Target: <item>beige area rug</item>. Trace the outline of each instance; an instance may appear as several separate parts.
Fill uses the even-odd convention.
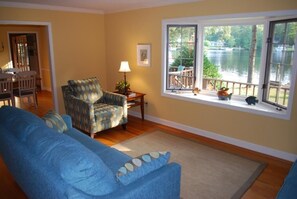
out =
[[[263,170],[266,165],[246,158],[245,158],[209,147],[194,141],[186,139],[159,131],[154,131],[156,132],[149,133],[136,137],[113,146],[115,148],[133,157],[149,152],[156,151],[171,151],[171,162],[176,162],[182,165],[181,190],[181,197],[184,199],[219,199],[240,198]]]

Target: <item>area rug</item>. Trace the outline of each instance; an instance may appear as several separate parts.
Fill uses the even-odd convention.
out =
[[[219,199],[240,198],[260,174],[265,167],[265,164],[248,159],[243,157],[219,150],[213,148],[197,142],[159,131],[153,132],[141,135],[113,146],[115,148],[133,157],[149,152],[156,151],[171,151],[171,156],[170,161],[179,163],[182,167],[181,186],[181,197],[184,199]]]

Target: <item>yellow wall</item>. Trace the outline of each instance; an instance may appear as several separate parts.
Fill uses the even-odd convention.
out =
[[[147,94],[146,98],[149,103],[145,110],[148,115],[219,134],[291,153],[297,154],[297,85],[295,93],[292,116],[290,120],[284,120],[267,117],[195,103],[166,98],[161,96],[161,35],[162,19],[209,15],[230,14],[234,13],[297,9],[297,2],[290,0],[227,0],[222,1],[214,0],[208,0],[201,2],[138,10],[104,15],[28,9],[0,8],[0,20],[13,20],[50,22],[52,26],[54,58],[59,104],[60,111],[64,112],[63,103],[60,86],[66,83],[68,79],[78,79],[86,77],[95,76],[99,78],[104,89],[113,90],[116,82],[123,78],[123,74],[118,72],[120,61],[129,60],[132,72],[126,75],[133,89]],[[152,66],[148,68],[136,66],[136,43],[152,43]]]
[[[79,79],[94,76],[98,77],[103,88],[107,87],[107,82],[105,54],[104,25],[104,15],[69,12],[53,11],[29,9],[21,9],[0,7],[0,20],[4,20],[38,22],[47,22],[51,24],[52,31],[54,60],[56,80],[56,87],[58,96],[59,108],[64,113],[64,107],[61,90],[61,85],[66,84],[68,79]]]
[[[148,105],[145,110],[146,114],[196,128],[212,132],[264,146],[292,153],[297,154],[297,87],[296,85],[292,116],[290,120],[284,120],[267,117],[200,104],[172,99],[161,96],[161,83],[162,61],[161,57],[162,43],[162,20],[172,18],[197,16],[230,14],[239,13],[297,9],[297,1],[285,0],[226,0],[222,1],[212,0],[202,1],[202,2],[138,10],[120,13],[106,14],[105,19],[106,49],[108,73],[108,89],[113,89],[116,82],[123,78],[123,74],[117,73],[119,66],[121,60],[129,60],[131,67],[131,72],[127,74],[127,78],[131,85],[132,90],[143,92],[147,94],[146,98]],[[151,43],[152,47],[152,66],[148,68],[136,66],[136,47],[137,43]]]

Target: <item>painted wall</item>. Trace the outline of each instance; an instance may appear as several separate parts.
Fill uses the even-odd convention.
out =
[[[0,20],[6,21],[9,20],[14,21],[45,22],[51,24],[53,43],[53,51],[55,71],[56,81],[56,86],[58,97],[59,110],[64,113],[64,105],[62,97],[61,86],[67,83],[67,80],[72,79],[78,79],[96,76],[98,77],[103,88],[107,87],[107,82],[105,54],[104,25],[104,15],[83,13],[67,12],[43,10],[10,8],[0,7]]]
[[[226,0],[222,1],[212,0],[202,1],[202,2],[147,9],[138,10],[120,13],[108,14],[105,17],[106,53],[107,57],[108,77],[108,88],[112,91],[116,82],[123,78],[123,74],[117,72],[119,68],[120,61],[127,59],[130,63],[131,72],[127,74],[127,78],[130,83],[133,90],[146,93],[146,100],[149,103],[145,109],[146,114],[199,129],[242,140],[264,146],[287,152],[297,154],[297,86],[296,86],[292,116],[290,120],[277,119],[236,111],[196,103],[188,102],[162,97],[161,93],[162,51],[162,20],[170,18],[230,14],[239,13],[297,9],[297,1],[287,0]],[[151,43],[152,47],[152,66],[148,68],[136,66],[136,47],[137,43]],[[134,111],[139,111],[136,107]]]

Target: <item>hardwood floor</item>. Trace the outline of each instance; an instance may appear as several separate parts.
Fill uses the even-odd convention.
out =
[[[248,190],[243,197],[245,199],[263,199],[274,198],[282,184],[284,179],[288,172],[292,164],[291,162],[280,159],[255,152],[228,144],[213,140],[169,127],[145,120],[143,121],[139,118],[129,116],[129,122],[125,131],[120,127],[118,127],[98,133],[95,137],[95,139],[105,144],[110,146],[142,134],[146,132],[150,132],[158,130],[173,134],[205,144],[221,150],[240,155],[252,159],[264,162],[268,165],[267,166],[262,173]],[[1,178],[0,183],[0,194],[2,199],[22,199],[27,197],[25,195],[15,182],[9,172],[2,160],[0,157],[0,174]],[[23,108],[36,114],[39,116],[43,116],[47,111],[53,108],[50,92],[39,92],[38,97],[39,107],[36,109],[30,106],[24,106]]]

